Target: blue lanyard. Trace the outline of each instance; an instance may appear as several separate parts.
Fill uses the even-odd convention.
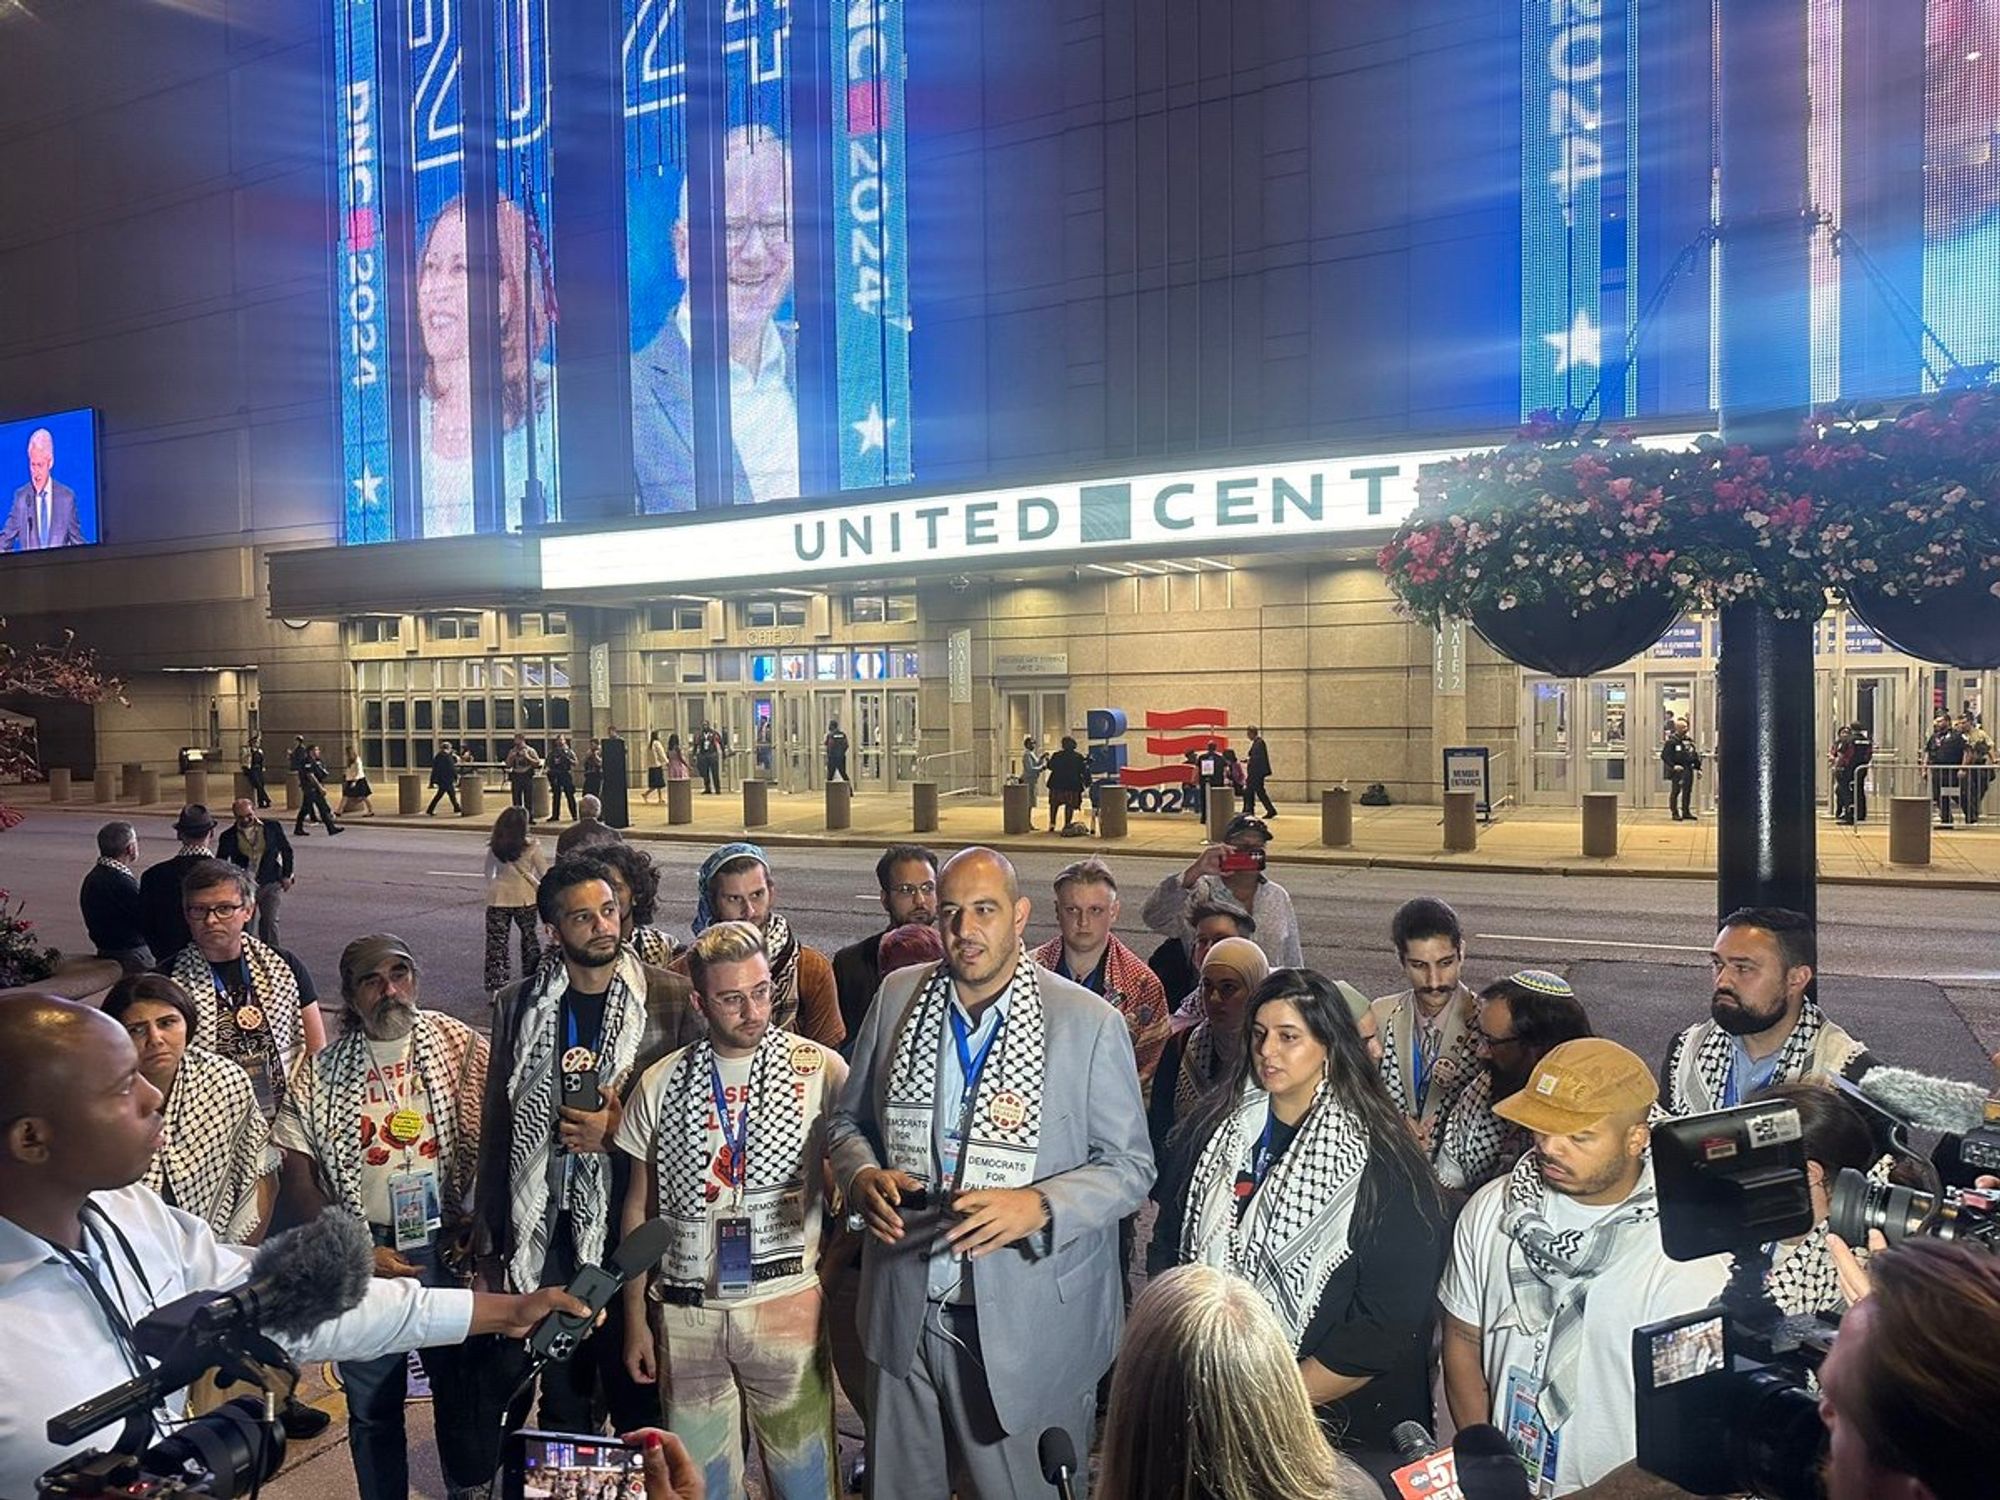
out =
[[[959,1011],[954,1006],[947,1011],[962,1072],[962,1090],[956,1132],[962,1139],[969,1127],[969,1117],[979,1079],[994,1044],[1004,1029],[1006,1016],[1002,1015],[974,1057],[969,1046],[971,1029]]]
[[[243,995],[254,997],[254,988],[246,958],[239,956],[234,962],[241,981]],[[230,992],[216,970],[216,964],[209,964],[211,979],[219,1000],[226,1003]]]
[[[1412,1072],[1416,1110],[1422,1111],[1430,1083],[1438,1058],[1443,1049],[1443,1031],[1441,1027],[1437,1032],[1437,1051],[1427,1055],[1423,1040],[1427,1033],[1419,1022],[1413,1042]]]
[[[580,1024],[576,1006],[571,1004],[563,1006],[563,1014],[567,1049],[574,1049],[580,1045]],[[593,1045],[590,1050],[594,1053],[598,1050],[596,1043],[601,1040],[602,1028],[600,1023],[598,1035],[593,1038]]]
[[[740,1189],[746,1181],[747,1136],[750,1112],[748,1094],[736,1122],[732,1126],[719,1065],[711,1059],[711,1077],[714,1103],[728,1157],[727,1175],[731,1186]]]

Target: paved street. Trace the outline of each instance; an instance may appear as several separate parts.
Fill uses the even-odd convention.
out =
[[[1308,835],[1303,817],[1280,820],[1271,873],[1289,887],[1301,917],[1308,963],[1379,994],[1399,983],[1386,935],[1391,912],[1412,894],[1430,893],[1452,901],[1466,921],[1473,983],[1529,963],[1566,973],[1603,1031],[1656,1058],[1675,1029],[1705,1012],[1714,887],[1702,880],[1605,876],[1587,879],[1459,869],[1378,869],[1284,862],[1284,837]],[[1830,1011],[1892,1062],[1984,1082],[1986,1051],[2000,1047],[2000,946],[1992,891],[1845,885],[1821,887],[1822,996]],[[347,938],[384,927],[409,938],[425,965],[424,1001],[484,1025],[480,977],[483,836],[465,824],[399,828],[358,820],[337,840],[318,833],[300,845],[300,880],[286,901],[284,941],[306,961],[332,1005],[338,1005],[335,959]],[[51,943],[86,952],[74,897],[105,810],[34,808],[27,822],[0,836],[0,883],[21,899]],[[808,941],[829,951],[877,927],[870,850],[784,846],[772,850],[781,904]],[[356,1494],[341,1421],[323,1439],[296,1447],[284,1475],[265,1490],[275,1500],[335,1500]],[[683,934],[693,907],[693,879],[707,844],[654,842],[647,845],[664,870],[660,921]],[[1144,952],[1152,940],[1135,928],[1146,886],[1181,866],[1158,853],[1119,848],[1107,854],[1126,891],[1125,937]],[[1091,845],[1081,839],[1014,856],[1036,908],[1030,937],[1050,935],[1048,879]],[[442,1497],[427,1405],[410,1412],[414,1494]],[[141,817],[142,865],[172,852],[166,818]],[[308,1393],[342,1416],[341,1398],[318,1368],[309,1371]],[[859,1428],[843,1406],[843,1447],[852,1453]]]
[[[1309,820],[1286,818],[1278,823],[1271,873],[1288,886],[1300,913],[1308,962],[1377,994],[1398,983],[1386,931],[1394,906],[1414,894],[1439,894],[1467,920],[1472,981],[1532,963],[1567,973],[1606,1031],[1655,1056],[1674,1028],[1704,1009],[1714,887],[1698,880],[1286,865],[1285,838]],[[1983,1079],[1983,1053],[2000,1046],[2000,939],[1991,892],[1842,885],[1821,887],[1822,997],[1831,1011],[1893,1061]],[[286,898],[283,936],[334,1000],[337,952],[352,935],[387,928],[411,941],[425,965],[424,1001],[479,1023],[483,836],[465,824],[387,828],[356,819],[339,839],[319,833],[299,845],[300,883]],[[87,952],[74,898],[104,812],[89,808],[35,808],[25,823],[0,836],[0,883],[24,899],[51,943]],[[860,848],[773,848],[780,903],[807,941],[829,952],[878,926],[871,853]],[[647,845],[663,869],[660,923],[685,936],[704,844],[652,842]],[[1143,951],[1151,946],[1136,917],[1146,887],[1184,862],[1115,847],[1105,851],[1126,892],[1123,935]],[[1091,850],[1088,840],[1014,855],[1036,909],[1029,934],[1037,942],[1053,933],[1047,881],[1063,864]],[[172,853],[166,818],[140,817],[142,865]]]

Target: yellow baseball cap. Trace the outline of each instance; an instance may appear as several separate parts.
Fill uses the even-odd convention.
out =
[[[1643,1058],[1609,1039],[1590,1037],[1565,1042],[1550,1050],[1537,1064],[1524,1088],[1493,1106],[1494,1114],[1536,1133],[1556,1135],[1585,1131],[1614,1114],[1642,1114],[1657,1100],[1658,1083]]]

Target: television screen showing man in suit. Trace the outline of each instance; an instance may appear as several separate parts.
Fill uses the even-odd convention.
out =
[[[0,553],[36,551],[98,542],[95,410],[85,409],[0,423],[0,493],[9,497],[6,513],[0,520]]]

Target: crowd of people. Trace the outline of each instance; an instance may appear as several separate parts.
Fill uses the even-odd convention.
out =
[[[716,848],[699,868],[685,943],[663,923],[659,870],[582,798],[582,816],[544,856],[519,805],[499,814],[489,851],[485,1026],[424,1006],[426,959],[393,933],[359,935],[340,953],[336,1015],[262,913],[291,879],[281,833],[239,801],[224,859],[205,809],[183,810],[178,851],[137,878],[131,825],[108,824],[81,898],[95,938],[129,970],[99,1012],[48,1000],[0,1001],[0,1065],[24,1087],[0,1147],[0,1309],[88,1326],[103,1350],[42,1392],[15,1357],[0,1380],[0,1494],[21,1494],[60,1453],[41,1438],[40,1418],[114,1380],[123,1351],[91,1297],[106,1277],[125,1308],[161,1301],[144,1267],[178,1257],[172,1286],[199,1286],[269,1234],[337,1209],[370,1226],[379,1295],[307,1347],[339,1360],[361,1496],[406,1496],[405,1348],[421,1346],[450,1494],[487,1495],[506,1429],[648,1431],[649,1494],[742,1495],[753,1463],[771,1497],[1043,1495],[1040,1438],[1060,1427],[1082,1454],[1103,1428],[1098,1494],[1246,1499],[1375,1493],[1396,1463],[1395,1427],[1497,1426],[1541,1495],[1678,1495],[1635,1467],[1632,1330],[1713,1303],[1728,1263],[1666,1257],[1648,1149],[1653,1121],[1778,1096],[1798,1105],[1818,1223],[1775,1249],[1767,1290],[1787,1313],[1843,1310],[1868,1252],[1827,1233],[1828,1185],[1840,1168],[1876,1166],[1869,1127],[1828,1081],[1862,1076],[1875,1060],[1817,1004],[1815,924],[1774,907],[1731,912],[1712,937],[1712,983],[1657,1063],[1596,1032],[1590,998],[1540,967],[1472,980],[1463,921],[1436,897],[1406,900],[1386,933],[1406,985],[1377,998],[1304,965],[1299,915],[1267,867],[1268,824],[1249,814],[1143,899],[1149,954],[1123,942],[1118,875],[1100,858],[1076,860],[1052,881],[1054,935],[1032,946],[1038,901],[999,852],[891,846],[874,865],[884,926],[828,957],[787,920],[770,854],[745,841]],[[667,1226],[664,1254],[528,1391],[521,1324],[650,1219]],[[1856,1355],[1827,1400],[1885,1473],[1946,1474],[1883,1425],[1900,1406],[1858,1373]],[[833,1416],[842,1389],[866,1426],[864,1472],[841,1473]],[[1975,1262],[1965,1329],[2000,1333],[2000,1280]],[[1931,1262],[1885,1281],[1903,1302],[1940,1295]],[[109,1254],[100,1216],[144,1244]]]

